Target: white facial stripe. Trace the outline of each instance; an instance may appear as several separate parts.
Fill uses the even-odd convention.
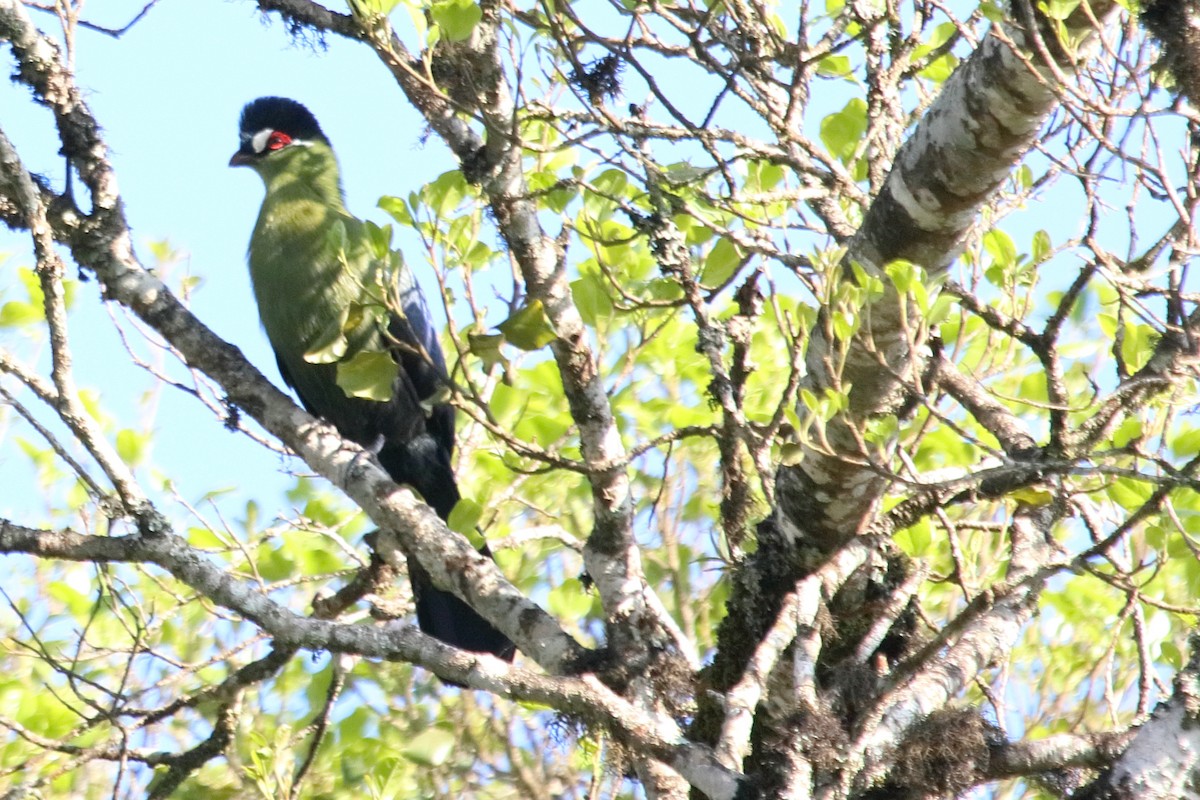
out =
[[[274,131],[268,127],[259,131],[252,136],[250,140],[252,148],[255,153],[262,153],[265,149],[269,138]]]

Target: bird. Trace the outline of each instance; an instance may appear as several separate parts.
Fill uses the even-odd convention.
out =
[[[240,145],[228,165],[249,167],[262,178],[266,191],[248,247],[248,266],[261,321],[275,354],[282,377],[309,412],[332,423],[342,435],[369,450],[396,483],[410,485],[445,522],[460,497],[451,462],[455,440],[455,410],[445,400],[448,384],[446,363],[425,298],[399,253],[379,244],[378,230],[347,211],[336,154],[314,115],[300,101],[268,95],[245,104],[239,120]],[[512,661],[513,643],[462,599],[436,586],[414,557],[408,558],[419,629],[445,643],[469,651],[488,653]],[[380,392],[351,396],[338,382],[338,371],[364,353],[393,366],[395,378]]]

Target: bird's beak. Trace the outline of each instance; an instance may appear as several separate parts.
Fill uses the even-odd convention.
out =
[[[229,167],[244,166],[248,166],[253,163],[254,155],[253,153],[243,150],[239,150],[233,154],[228,164]]]

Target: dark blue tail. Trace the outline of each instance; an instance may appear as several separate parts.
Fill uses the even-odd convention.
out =
[[[423,632],[446,643],[468,651],[486,653],[511,661],[515,652],[514,644],[466,603],[450,592],[435,587],[428,573],[414,558],[409,558],[409,574],[414,593],[419,627]],[[436,512],[445,521],[460,498],[448,456],[427,434],[400,446],[386,446],[379,454],[380,463],[396,482],[408,485],[415,489]],[[491,555],[486,546],[480,552]]]

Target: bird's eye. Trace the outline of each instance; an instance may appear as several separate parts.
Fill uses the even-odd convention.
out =
[[[272,151],[279,150],[291,143],[292,141],[291,137],[280,131],[272,131],[268,139],[266,147],[267,151]]]

